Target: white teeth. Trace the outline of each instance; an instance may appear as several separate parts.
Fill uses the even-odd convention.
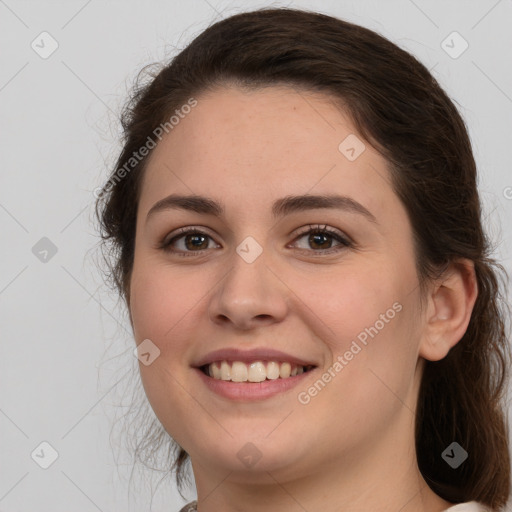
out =
[[[226,381],[231,380],[231,368],[229,364],[225,361],[222,361],[221,364],[220,371],[221,375],[220,376],[221,380],[225,380]],[[211,364],[210,367],[212,366]]]
[[[291,373],[291,367],[290,363],[282,363],[280,366],[280,377],[282,378],[286,378],[290,377]]]
[[[267,363],[266,373],[266,377],[271,380],[274,380],[278,378],[280,374],[279,365],[276,361],[271,361]]]
[[[209,366],[209,375],[218,380],[222,379],[221,378],[221,369],[215,364]]]
[[[231,369],[231,380],[235,382],[242,382],[247,381],[248,377],[248,371],[247,367],[244,363],[240,362],[233,362]]]
[[[250,382],[263,382],[266,378],[266,370],[264,364],[261,362],[254,362],[249,365],[248,376],[247,380]]]
[[[231,381],[236,382],[250,382],[254,383],[266,381],[266,379],[273,380],[280,378],[287,378],[302,374],[312,367],[305,367],[301,365],[297,365],[287,362],[267,361],[269,362],[257,361],[248,364],[238,361],[229,362],[224,360],[220,362],[219,361],[212,363],[205,368],[207,375],[217,380]]]

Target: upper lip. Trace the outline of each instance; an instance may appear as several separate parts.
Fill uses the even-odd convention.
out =
[[[297,365],[308,366],[316,366],[315,363],[284,352],[269,348],[264,347],[262,348],[256,348],[248,350],[243,350],[236,348],[226,348],[213,351],[199,358],[193,365],[198,368],[212,363],[216,361],[238,361],[248,363],[256,361],[270,361],[289,362]]]

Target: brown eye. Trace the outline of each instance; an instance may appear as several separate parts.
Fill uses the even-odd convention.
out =
[[[158,247],[166,252],[175,253],[182,256],[194,255],[186,253],[199,253],[209,249],[210,240],[213,240],[210,235],[196,229],[184,228],[178,232],[179,234],[169,239],[165,239]]]
[[[308,247],[299,247],[299,249],[310,250],[310,252],[335,252],[347,247],[352,247],[352,243],[338,232],[324,226],[325,227],[317,226],[309,226],[310,229],[300,234],[296,239],[296,241],[304,238]],[[339,243],[338,245],[333,247],[333,240]]]

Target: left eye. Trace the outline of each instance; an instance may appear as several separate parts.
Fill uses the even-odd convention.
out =
[[[340,250],[345,247],[350,247],[352,246],[351,242],[340,233],[324,226],[325,227],[317,226],[309,226],[308,230],[300,234],[295,240],[299,240],[308,236],[306,243],[310,246],[320,246],[320,249],[312,252],[332,252]],[[331,245],[333,239],[340,243],[333,248]],[[330,247],[325,247],[326,244]]]
[[[194,256],[189,253],[198,253],[209,249],[209,241],[213,240],[211,236],[203,232],[196,229],[184,228],[175,236],[168,240],[164,240],[158,247],[166,252],[176,253],[181,256]],[[338,251],[344,248],[352,246],[352,243],[340,233],[324,226],[309,226],[308,230],[299,234],[295,239],[294,246],[296,241],[305,238],[308,234],[307,243],[310,247],[317,246],[317,250],[313,250],[312,252],[322,253]],[[331,244],[333,239],[339,243],[333,248]],[[298,247],[302,250],[309,250],[302,248]]]

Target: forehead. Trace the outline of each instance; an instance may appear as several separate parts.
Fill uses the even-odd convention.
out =
[[[220,88],[197,97],[197,104],[159,143],[150,156],[142,186],[140,208],[147,211],[153,203],[168,194],[179,192],[214,196],[226,204],[232,203],[235,208],[249,207],[252,199],[261,207],[266,197],[270,206],[274,198],[292,194],[323,193],[335,192],[354,196],[368,208],[378,210],[391,200],[397,200],[392,191],[386,160],[359,137],[348,116],[341,111],[328,96],[282,86],[247,91],[232,87]],[[345,140],[358,151],[364,150],[355,160],[347,158]]]

